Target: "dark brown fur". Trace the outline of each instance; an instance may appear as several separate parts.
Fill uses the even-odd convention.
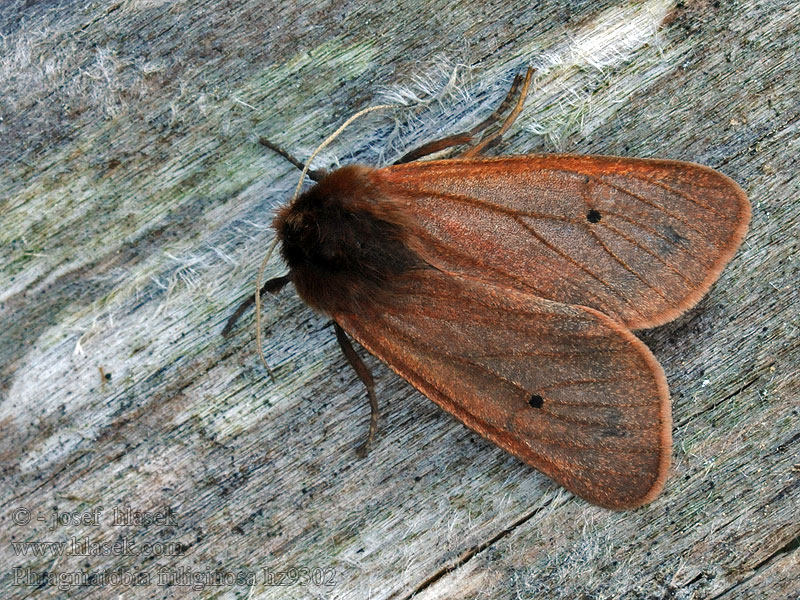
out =
[[[401,207],[384,197],[371,181],[372,168],[353,165],[341,168],[327,175],[313,187],[298,197],[296,201],[280,210],[273,223],[280,240],[281,254],[290,268],[290,276],[300,296],[312,307],[324,313],[356,313],[363,304],[386,298],[399,275],[423,266],[424,262],[412,248],[418,244],[411,237],[410,218]]]

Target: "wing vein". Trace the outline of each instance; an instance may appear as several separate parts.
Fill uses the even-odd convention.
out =
[[[547,415],[562,422],[574,424],[601,427],[605,424],[601,423],[596,420],[592,420],[591,417],[582,418],[553,412],[547,409],[546,404],[541,408]],[[655,421],[646,426],[633,426],[633,424],[627,425],[624,427],[624,431],[644,431],[661,428],[658,423],[659,422]],[[616,404],[611,407],[615,408],[622,405]]]
[[[704,233],[679,215],[670,211],[663,206],[649,200],[633,192],[626,189],[619,185],[606,181],[595,178],[598,184],[607,186],[633,198],[646,205],[659,211],[680,222],[689,229],[691,229],[700,235],[705,238]]]
[[[633,402],[621,403],[616,401],[612,403],[602,402],[576,402],[549,399],[551,402],[566,406],[597,408],[620,407],[639,407],[648,406],[652,404],[651,402]]]
[[[619,264],[627,271],[633,275],[647,287],[652,290],[666,302],[670,302],[663,292],[646,280],[642,275],[635,271],[626,263],[604,243],[594,230],[590,228],[589,230],[592,236],[603,249]]]
[[[617,213],[606,209],[604,212],[609,215],[612,215],[630,223],[636,227],[640,228],[665,241],[699,262],[708,268],[710,268],[710,264],[701,256],[695,255],[686,248],[677,243],[645,224],[633,220],[621,213]]]
[[[537,309],[533,305],[529,304],[523,307],[513,306],[504,306],[503,309],[507,314],[514,314],[537,315],[544,317],[564,320],[565,319],[575,322],[592,323],[596,321],[596,318],[590,315],[576,314],[573,312],[567,314],[547,309]],[[471,296],[460,295],[456,297],[448,295],[448,299],[457,300],[462,303],[468,299],[477,304],[482,308],[487,309],[498,309],[497,305],[485,302],[480,298],[476,298]],[[434,300],[441,299],[443,295],[434,293],[426,287],[418,287],[413,289],[413,295],[417,297],[424,297]],[[402,309],[387,305],[385,308],[386,312],[402,313]],[[478,278],[474,278],[478,281],[483,283],[485,280]],[[512,291],[517,292],[519,291],[513,288],[507,288]],[[606,334],[601,334],[597,337],[607,337]],[[461,276],[469,277],[469,273]],[[447,271],[442,272],[449,275]],[[557,304],[561,303],[553,303],[551,306]],[[588,337],[590,334],[583,334]]]
[[[426,232],[421,229],[417,232],[419,237],[425,239],[426,243],[430,244],[437,248],[439,252],[454,255],[460,259],[459,263],[465,261],[481,271],[489,271],[515,281],[523,288],[532,290],[542,297],[547,297],[543,291],[520,277],[513,274],[494,265],[488,265],[482,263],[467,253],[442,243]],[[554,269],[549,269],[551,273],[555,274]]]
[[[536,391],[559,389],[578,385],[593,384],[616,383],[630,381],[635,381],[635,379],[631,377],[611,377],[609,378],[593,379],[571,380],[563,381],[558,383],[543,387]]]
[[[719,217],[725,217],[725,215],[716,211],[713,206],[707,205],[699,201],[698,199],[687,193],[672,187],[665,183],[661,182],[637,175],[629,175],[631,178],[648,183],[661,188],[668,192],[681,197],[701,208]]]
[[[687,276],[670,264],[668,263],[659,255],[640,243],[634,238],[626,234],[616,227],[606,221],[599,222],[602,226],[611,231],[629,243],[637,247],[657,260],[680,278],[691,287],[692,283]],[[680,246],[664,237],[671,244],[683,250]]]
[[[471,196],[446,192],[440,192],[428,190],[416,190],[406,190],[409,196],[427,198],[434,197],[438,199],[461,202],[461,203],[482,208],[486,208],[513,218],[520,216],[574,223],[573,219],[557,215],[525,211],[513,209],[485,200]]]
[[[568,254],[546,240],[526,223],[517,218],[514,220],[527,230],[543,245],[597,281],[630,306],[631,310],[636,313],[641,317],[647,316],[640,312],[631,300],[585,266],[573,258]]]
[[[470,358],[504,358],[510,355],[516,357],[530,357],[534,356],[541,357],[562,358],[566,357],[573,358],[595,356],[599,354],[606,354],[611,352],[606,349],[599,349],[588,352],[557,352],[547,351],[543,352],[533,351],[511,351],[508,353],[492,353],[470,354]]]

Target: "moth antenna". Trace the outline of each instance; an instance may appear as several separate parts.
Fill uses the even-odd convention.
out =
[[[300,170],[303,170],[304,164],[293,156],[282,147],[261,136],[259,139],[259,143],[280,155],[294,166]],[[325,174],[325,170],[309,170],[308,175],[312,180],[316,182],[320,181]]]
[[[359,111],[350,117],[335,131],[319,145],[307,160],[303,168],[294,194],[290,203],[293,203],[299,195],[306,175],[314,158],[329,144],[340,135],[342,131],[358,118],[365,114],[378,110],[396,108],[396,105],[385,104],[383,105],[378,105],[366,108]]]
[[[255,318],[256,328],[257,350],[260,357],[272,381],[275,382],[275,377],[264,356],[262,339],[261,324],[261,282],[268,262],[278,242],[278,238],[276,235],[261,263],[257,276],[255,294]]]
[[[275,377],[264,356],[261,326],[261,282],[268,262],[278,242],[278,237],[275,237],[261,263],[257,276],[255,294],[255,314],[257,349],[259,355],[271,379],[275,383]],[[307,160],[301,171],[299,180],[290,204],[296,200],[300,193],[305,177],[309,172],[311,161],[348,126],[358,118],[365,114],[378,110],[396,108],[395,105],[385,104],[370,107],[360,110],[347,119],[343,124],[319,145]],[[286,158],[293,164],[299,167],[299,162],[277,145],[273,144],[264,138],[259,138],[260,143],[274,150]]]

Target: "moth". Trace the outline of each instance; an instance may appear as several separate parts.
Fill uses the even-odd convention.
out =
[[[386,168],[348,165],[331,172],[310,172],[316,184],[279,210],[273,223],[280,252],[289,269],[285,275],[268,281],[260,292],[276,292],[290,281],[306,304],[331,318],[342,350],[365,384],[372,409],[369,442],[377,429],[378,409],[372,377],[349,341],[348,335],[465,425],[588,501],[610,509],[630,509],[648,503],[660,493],[670,468],[671,412],[667,378],[653,354],[632,332],[668,323],[697,303],[708,291],[743,240],[750,218],[750,205],[743,190],[728,177],[705,166],[679,161],[580,155],[536,155],[485,157],[481,153],[498,142],[520,111],[531,80],[531,69],[516,77],[507,96],[496,112],[472,130],[424,145]],[[468,147],[457,158],[421,161],[417,159],[460,145]],[[253,300],[249,300],[230,318],[225,333]],[[261,140],[299,166],[282,148]]]

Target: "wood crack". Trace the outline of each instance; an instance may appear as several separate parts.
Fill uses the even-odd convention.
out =
[[[413,588],[411,592],[401,596],[394,594],[388,597],[400,600],[408,600],[430,587],[445,576],[468,563],[475,556],[509,535],[552,504],[552,499],[542,505],[524,514],[510,525],[502,529],[487,540],[465,550],[451,563],[441,567]]]
[[[795,552],[800,546],[800,535],[796,535],[795,537],[764,559],[754,566],[752,572],[746,577],[725,589],[716,595],[708,600],[718,600],[730,594],[735,590],[757,576],[762,569],[783,555]]]
[[[689,416],[678,423],[673,425],[673,431],[677,431],[699,416],[713,411],[732,398],[740,394],[752,386],[760,379],[760,374],[730,394],[726,396],[717,402],[702,410]],[[768,370],[774,363],[772,363],[764,367]]]

